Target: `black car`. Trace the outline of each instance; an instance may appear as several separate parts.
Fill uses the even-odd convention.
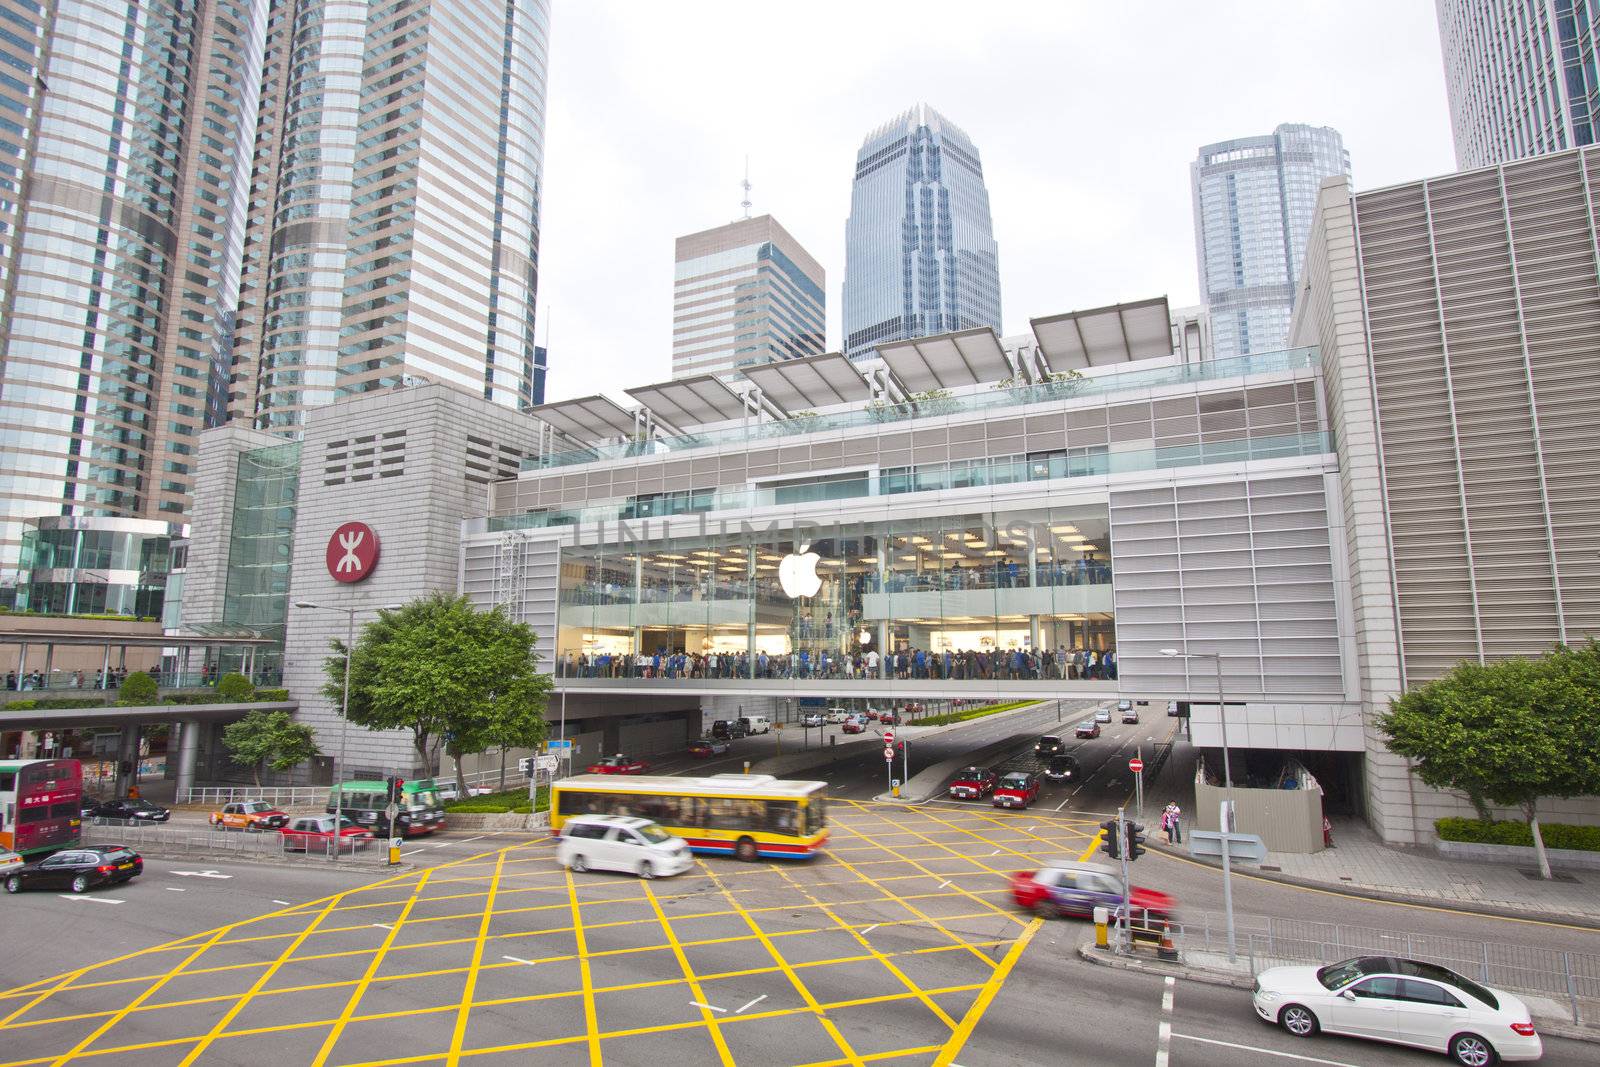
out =
[[[1039,738],[1035,745],[1034,751],[1037,757],[1046,758],[1065,752],[1066,748],[1065,744],[1059,736],[1053,735],[1044,735]]]
[[[1072,780],[1078,776],[1079,770],[1078,762],[1075,757],[1069,754],[1060,754],[1051,757],[1044,773],[1044,777],[1054,782],[1064,782]]]
[[[132,823],[164,823],[170,819],[170,810],[142,799],[114,799],[100,803],[85,811],[85,817]]]
[[[67,889],[77,894],[102,885],[124,883],[141,874],[143,866],[142,858],[134,851],[122,845],[93,845],[63,850],[38,861],[26,864],[6,877],[5,886],[8,893],[18,893],[25,889]]]

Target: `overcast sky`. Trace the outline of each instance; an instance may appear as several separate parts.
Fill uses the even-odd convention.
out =
[[[1025,332],[1029,318],[1165,294],[1175,307],[1198,302],[1188,166],[1201,144],[1269,132],[1282,121],[1334,126],[1344,136],[1357,189],[1370,189],[1454,169],[1433,2],[1429,0],[1307,0],[1110,3],[1073,0],[810,0],[805,4],[699,0],[554,0],[540,264],[539,338],[550,337],[550,401],[670,378],[673,239],[739,218],[744,157],[749,154],[755,214],[772,213],[825,267],[829,350],[840,346],[845,227],[855,155],[868,130],[925,101],[965,130],[981,152],[999,252],[1005,334]]]

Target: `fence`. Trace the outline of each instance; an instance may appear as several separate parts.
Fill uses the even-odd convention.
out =
[[[84,827],[85,843],[126,845],[141,852],[210,861],[226,858],[241,859],[290,859],[302,861],[331,862],[334,858],[334,843],[330,841],[299,844],[276,832],[198,831],[117,824],[121,821],[96,819]],[[381,867],[387,865],[387,850],[379,839],[362,839],[366,844],[347,839],[338,843],[339,862],[364,867]]]
[[[1235,924],[1238,952],[1247,958],[1253,975],[1268,966],[1314,962],[1324,964],[1367,955],[1399,956],[1437,964],[1473,980],[1514,993],[1545,997],[1565,1004],[1575,1023],[1600,1016],[1600,954],[1578,952],[1298,920],[1269,918],[1241,920]],[[1226,952],[1225,926],[1219,917],[1209,916],[1174,928],[1174,936],[1184,951]]]

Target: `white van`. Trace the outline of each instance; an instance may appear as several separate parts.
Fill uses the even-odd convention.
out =
[[[771,721],[766,715],[753,715],[742,718],[750,735],[768,733],[771,729]]]
[[[667,833],[651,820],[638,817],[585,815],[571,818],[563,826],[556,850],[556,860],[575,873],[605,869],[634,873],[644,879],[679,874],[693,865],[692,853],[681,839]]]
[[[842,724],[850,718],[850,713],[847,709],[840,707],[830,707],[825,714],[825,721],[829,724]]]

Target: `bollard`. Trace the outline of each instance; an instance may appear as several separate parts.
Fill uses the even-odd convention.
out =
[[[1093,920],[1095,928],[1095,944],[1097,948],[1109,948],[1109,942],[1107,925],[1108,921],[1108,909],[1104,907],[1095,907],[1093,913]]]
[[[750,761],[746,760],[743,763],[743,773],[747,775],[750,773]]]
[[[897,799],[900,797],[900,787],[898,783],[892,786],[892,796]]]
[[[401,862],[401,845],[403,839],[399,838],[391,837],[388,843],[388,866],[398,866]]]

